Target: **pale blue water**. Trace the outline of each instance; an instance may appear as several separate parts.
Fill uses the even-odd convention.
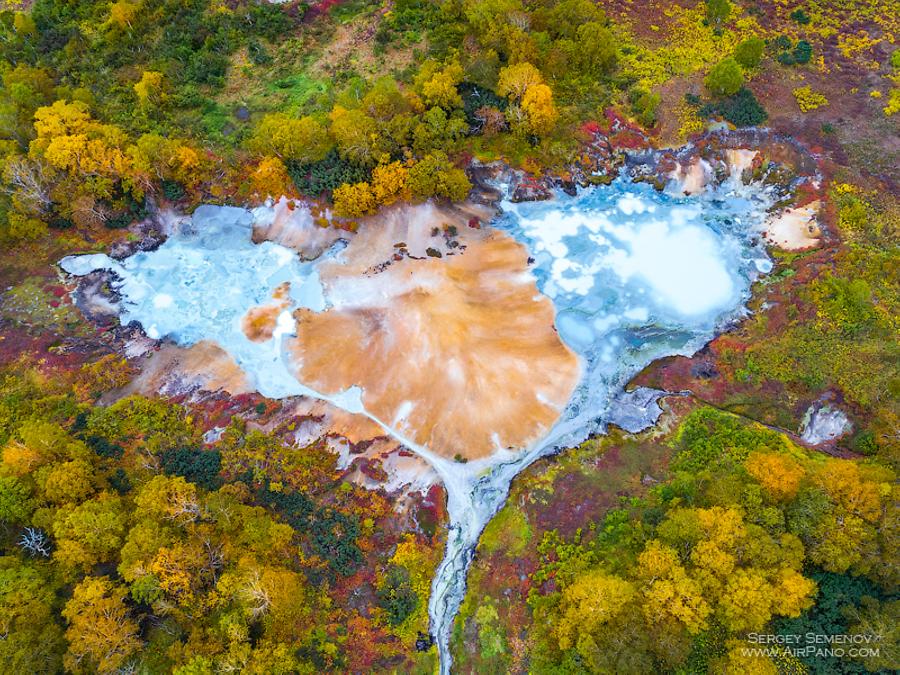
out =
[[[643,365],[660,356],[692,352],[710,338],[718,326],[741,315],[753,281],[772,267],[758,236],[772,200],[764,190],[731,180],[698,196],[685,197],[657,191],[647,184],[618,179],[608,187],[580,190],[575,198],[560,194],[548,202],[503,203],[504,214],[495,225],[527,245],[534,259],[533,270],[539,289],[552,299],[557,310],[556,325],[562,339],[586,361],[586,376],[570,405],[569,416],[587,411],[600,418],[610,391]]]

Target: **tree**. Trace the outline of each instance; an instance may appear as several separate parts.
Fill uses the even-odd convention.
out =
[[[468,126],[460,113],[456,113],[449,117],[441,107],[431,107],[421,117],[421,122],[413,129],[413,150],[420,155],[436,150],[449,151],[454,143],[466,133]]]
[[[35,154],[34,149],[45,149],[51,139],[62,136],[85,134],[94,125],[87,104],[80,101],[74,101],[58,100],[51,105],[39,108],[34,115],[34,127],[37,137],[31,144],[31,155]]]
[[[428,77],[417,78],[422,97],[426,105],[439,107],[447,110],[462,107],[462,99],[457,90],[457,86],[463,79],[463,70],[459,63],[454,61],[449,64],[442,69],[436,70]],[[423,72],[427,75],[429,71],[427,69]]]
[[[720,612],[723,623],[733,632],[760,630],[770,619],[772,615],[773,592],[764,574],[756,569],[738,569],[729,578],[720,605]]]
[[[293,184],[283,161],[277,157],[263,157],[259,162],[250,177],[250,188],[254,194],[261,198],[268,196],[278,197],[294,193]]]
[[[250,149],[265,155],[274,155],[283,160],[292,160],[304,163],[316,162],[323,159],[331,147],[327,134],[323,126],[315,119],[311,117],[294,118],[282,113],[271,113],[265,115],[256,126],[249,142]]]
[[[136,143],[128,148],[128,154],[136,170],[140,176],[135,178],[144,182],[145,189],[150,189],[153,180],[162,181],[172,181],[188,188],[193,188],[206,178],[206,166],[200,152],[182,140],[165,138],[157,134],[143,134]]]
[[[611,31],[604,24],[597,22],[589,22],[577,27],[577,39],[574,45],[576,50],[575,59],[584,72],[596,77],[602,76],[612,71],[616,63],[616,40]]]
[[[635,88],[629,94],[629,98],[632,104],[632,108],[639,122],[646,127],[651,127],[657,122],[657,112],[662,99],[658,93],[646,90],[642,88]]]
[[[721,30],[721,26],[731,13],[731,3],[727,0],[706,0],[706,17],[709,24],[717,31]]]
[[[193,483],[188,483],[182,476],[165,476],[157,475],[143,486],[134,501],[140,515],[168,521],[182,526],[196,521],[200,516],[202,510],[197,488]]]
[[[137,14],[140,10],[142,5],[142,0],[119,0],[110,6],[110,15],[103,28],[110,29],[123,30],[132,28],[132,23]]]
[[[644,595],[643,608],[648,621],[670,618],[681,623],[690,633],[695,634],[706,627],[711,608],[704,598],[700,585],[689,577],[673,549],[656,541],[650,541],[638,558],[637,574],[644,584],[642,591]]]
[[[0,521],[9,524],[25,523],[35,508],[31,498],[31,492],[27,485],[14,476],[0,476]]]
[[[127,517],[120,499],[108,493],[102,493],[95,498],[76,506],[67,506],[60,508],[54,516],[53,531],[57,544],[53,557],[67,572],[86,571],[98,563],[111,560],[121,547],[126,525]]]
[[[72,597],[61,613],[69,624],[65,634],[70,645],[64,659],[67,670],[74,673],[114,673],[140,650],[142,644],[138,636],[138,625],[131,617],[124,600],[126,593],[125,588],[106,577],[87,577],[75,587]]]
[[[852,622],[846,634],[867,636],[876,648],[870,654],[862,654],[856,659],[869,672],[895,671],[900,660],[900,630],[897,626],[900,615],[900,601],[896,600],[880,602],[874,598],[862,598],[861,607],[852,607],[845,610]]]
[[[62,629],[58,623],[55,605],[57,588],[52,579],[47,577],[39,568],[31,566],[12,556],[0,557],[0,634],[3,638],[0,642],[0,670],[9,673],[45,673],[60,672],[62,665],[62,654],[65,648]]]
[[[754,36],[743,41],[736,46],[733,57],[739,65],[745,69],[755,68],[760,64],[765,46],[765,41],[761,38]]]
[[[169,547],[164,546],[157,551],[150,564],[148,570],[155,578],[161,591],[174,603],[189,610],[197,601],[196,594],[199,590],[201,580],[200,575],[204,560],[200,548],[190,543],[183,543],[179,542]]]
[[[386,150],[384,140],[379,133],[375,120],[368,116],[363,111],[356,109],[347,109],[341,106],[335,106],[329,115],[330,123],[330,132],[336,143],[341,157],[360,166],[368,167],[376,164]]]
[[[138,99],[140,106],[145,109],[151,106],[159,105],[165,101],[167,97],[164,89],[164,77],[162,73],[157,71],[143,71],[141,79],[134,84],[133,88]]]
[[[413,195],[418,198],[441,197],[454,201],[463,201],[471,189],[471,184],[466,176],[464,171],[453,166],[444,152],[435,152],[427,155],[409,169],[407,183]]]
[[[785,501],[793,499],[796,495],[799,489],[801,481],[805,475],[804,469],[798,462],[787,455],[779,453],[771,453],[755,452],[750,454],[745,463],[747,470],[776,501]]]
[[[400,199],[405,199],[408,192],[407,186],[408,168],[404,163],[397,161],[386,164],[381,164],[373,169],[371,185],[375,201],[382,205],[388,205]]]
[[[500,96],[506,97],[513,101],[521,100],[528,88],[534,85],[543,84],[543,78],[539,70],[527,62],[524,62],[505,67],[500,72],[496,92]]]
[[[387,121],[410,110],[410,103],[400,90],[395,80],[387,75],[376,79],[371,88],[362,99],[362,107],[368,115],[376,119]]]
[[[586,650],[588,646],[596,643],[596,635],[623,611],[636,595],[636,590],[632,584],[617,576],[607,574],[600,570],[593,570],[580,576],[562,592],[560,616],[555,628],[560,648],[565,650],[576,646],[579,652]]]
[[[522,99],[522,108],[526,116],[528,129],[533,135],[544,136],[551,132],[558,118],[558,112],[553,101],[553,96],[551,88],[544,84],[536,84],[527,88]]]
[[[354,184],[345,184],[337,188],[333,193],[334,211],[337,216],[347,218],[357,217],[374,213],[376,206],[376,198],[368,181]]]
[[[710,71],[704,80],[705,87],[715,96],[721,97],[730,96],[738,92],[743,85],[744,79],[743,72],[735,59],[731,57],[727,57],[714,66]]]
[[[95,469],[90,463],[83,459],[77,459],[71,461],[47,466],[38,471],[35,478],[44,499],[52,504],[59,505],[70,503],[79,504],[93,494],[96,488],[94,482]]]

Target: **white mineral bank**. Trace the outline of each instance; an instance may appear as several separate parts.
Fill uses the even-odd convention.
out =
[[[690,197],[658,193],[648,186],[617,180],[614,184],[539,203],[503,204],[505,213],[495,225],[525,244],[535,259],[533,270],[539,289],[555,302],[559,335],[585,362],[584,378],[551,432],[537,444],[515,452],[500,449],[489,458],[462,464],[438,455],[405,436],[402,423],[416,414],[413,400],[391,420],[380,420],[365,409],[359,387],[328,393],[314,391],[294,378],[283,353],[283,339],[295,333],[291,312],[298,307],[325,312],[331,305],[354,306],[356,292],[372,292],[373,284],[339,284],[326,293],[315,269],[322,259],[340,260],[339,244],[312,262],[303,262],[293,251],[275,243],[252,244],[250,234],[255,218],[265,217],[265,212],[204,205],[156,251],[138,253],[120,263],[102,255],[71,256],[61,261],[62,269],[79,276],[103,268],[117,274],[116,288],[123,296],[121,322],[139,321],[151,337],[167,336],[184,345],[210,339],[227,350],[262,394],[272,398],[301,395],[318,397],[352,413],[363,414],[431,464],[447,489],[450,524],[447,551],[434,579],[429,611],[444,673],[449,671],[449,638],[452,622],[465,592],[465,574],[482,529],[504,501],[512,478],[539,456],[576,443],[604,429],[613,396],[641,367],[664,355],[692,353],[713,336],[717,327],[741,315],[753,279],[772,265],[751,234],[763,223],[770,201],[764,191],[733,180]],[[290,305],[278,317],[272,339],[259,344],[248,340],[241,328],[241,318],[249,309],[266,303],[282,282],[291,282]],[[382,289],[388,297],[397,297],[399,289]]]

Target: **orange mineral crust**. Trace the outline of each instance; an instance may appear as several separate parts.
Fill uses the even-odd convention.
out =
[[[539,293],[533,276],[527,271],[527,250],[502,232],[468,228],[465,214],[425,206],[398,207],[364,223],[338,261],[323,263],[318,271],[332,307],[320,313],[304,310],[295,311],[297,336],[288,346],[298,380],[330,395],[354,385],[363,388],[363,403],[369,412],[418,443],[447,457],[482,458],[501,448],[520,449],[544,435],[557,419],[581,376],[578,358],[561,342],[554,327],[554,309],[550,300]]]
[[[251,308],[244,316],[241,323],[242,330],[248,339],[254,342],[266,342],[272,338],[276,327],[278,315],[290,305],[288,297],[290,289],[290,284],[286,282],[279,285],[272,293],[273,303]]]

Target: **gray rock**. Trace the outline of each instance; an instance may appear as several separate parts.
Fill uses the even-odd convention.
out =
[[[816,402],[809,408],[804,416],[800,430],[801,439],[811,445],[819,445],[836,440],[852,430],[852,424],[844,412],[828,403]]]
[[[611,403],[609,422],[621,428],[630,433],[635,433],[645,430],[654,424],[663,412],[657,401],[669,392],[638,386],[635,390],[621,392]]]

